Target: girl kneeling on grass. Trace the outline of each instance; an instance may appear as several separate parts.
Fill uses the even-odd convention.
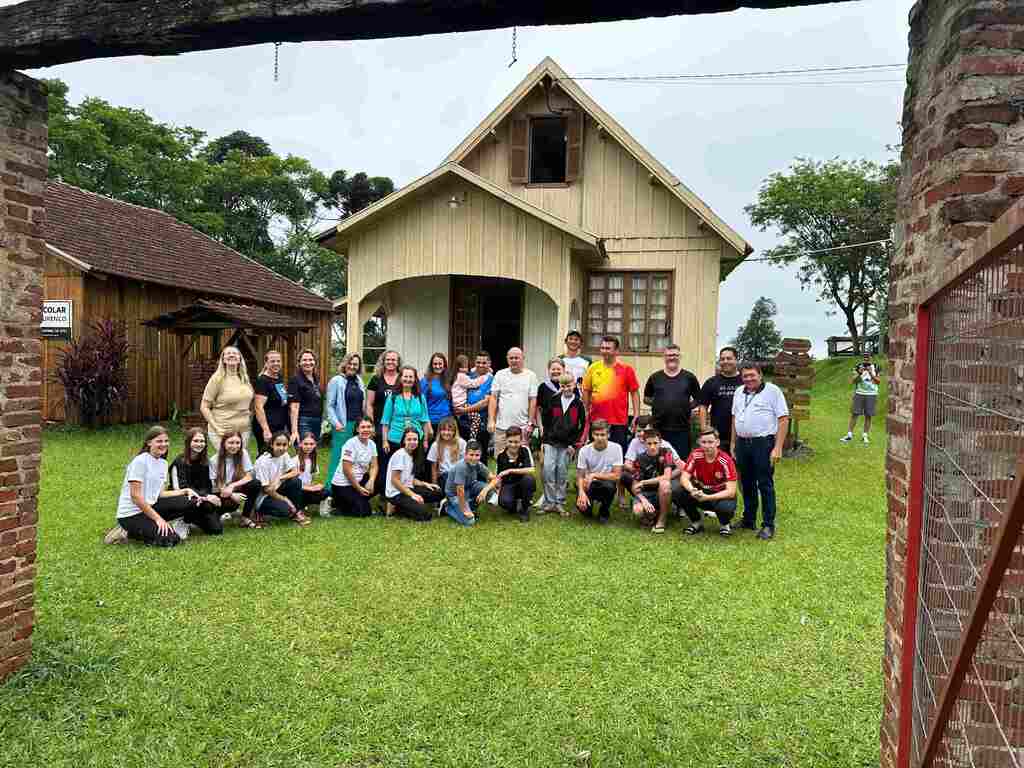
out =
[[[431,506],[442,500],[444,495],[436,484],[424,481],[415,477],[415,467],[422,465],[419,433],[410,425],[401,436],[401,448],[394,452],[388,464],[386,486],[387,501],[394,506],[399,514],[417,521],[430,521],[434,515]],[[418,487],[421,493],[415,492]]]
[[[185,450],[175,459],[170,468],[170,485],[173,490],[191,489],[198,495],[193,498],[193,504],[182,518],[186,523],[197,526],[207,535],[219,535],[223,533],[223,524],[221,520],[221,499],[214,493],[210,476],[206,437],[202,429],[194,428],[187,431],[185,435]]]
[[[289,454],[290,435],[282,431],[273,435],[270,444],[270,451],[262,455],[258,458],[254,468],[254,474],[261,487],[255,506],[255,522],[257,526],[261,525],[263,517],[288,518],[293,520],[302,527],[311,523],[302,510],[303,495],[302,482],[299,477],[299,462]]]
[[[252,518],[253,512],[260,487],[259,482],[252,477],[253,464],[243,445],[242,434],[235,430],[222,436],[221,444],[214,463],[210,464],[209,473],[214,490],[221,500],[221,509],[224,514],[229,514],[241,509],[239,520],[240,527],[247,528],[257,527]]]
[[[302,436],[296,458],[299,470],[298,476],[302,486],[302,503],[300,508],[306,510],[310,505],[319,504],[321,516],[329,516],[330,510],[330,491],[321,483],[314,482],[314,476],[317,471],[317,439],[313,433],[307,432]]]
[[[466,446],[466,441],[458,436],[458,425],[455,419],[451,417],[447,417],[438,424],[436,440],[431,444],[426,459],[430,464],[430,481],[443,490],[446,486],[447,477],[448,473],[453,466],[464,458]]]
[[[365,517],[372,515],[370,500],[374,496],[378,471],[377,449],[372,437],[374,429],[372,421],[364,417],[358,423],[356,436],[346,441],[341,451],[341,462],[332,480],[331,494],[334,506],[334,515]]]
[[[141,450],[128,465],[118,502],[116,516],[118,525],[106,534],[106,543],[119,543],[130,537],[152,546],[173,547],[182,540],[169,522],[181,519],[192,506],[198,494],[190,488],[179,490],[165,490],[168,474],[167,456],[169,445],[168,433],[163,427],[155,426],[146,433]]]

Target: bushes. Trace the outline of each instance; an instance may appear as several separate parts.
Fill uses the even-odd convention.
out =
[[[86,331],[78,340],[72,341],[62,353],[55,374],[56,380],[63,386],[67,402],[78,409],[83,426],[95,426],[109,418],[114,408],[126,399],[128,392],[127,359],[129,346],[127,341],[124,323],[108,319],[91,323]]]

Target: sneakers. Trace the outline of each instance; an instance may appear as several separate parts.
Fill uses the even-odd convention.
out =
[[[181,541],[185,541],[189,535],[189,525],[181,518],[177,518],[171,522],[171,529],[176,533]]]
[[[487,502],[492,505],[497,506],[499,499],[497,492],[492,492],[487,498]]]
[[[121,544],[128,541],[128,537],[127,533],[120,525],[116,525],[106,533],[103,540],[105,544],[110,545]]]
[[[702,523],[693,523],[684,530],[684,535],[692,536],[703,532],[704,528]]]
[[[867,433],[863,433],[862,436],[862,440],[865,445],[870,444],[870,442],[869,437]]]
[[[853,439],[853,433],[849,431],[846,435],[840,438],[840,442],[845,443],[850,443]]]
[[[772,527],[766,526],[761,528],[757,535],[757,538],[764,541],[771,540],[774,536],[774,528]]]
[[[724,537],[728,537],[732,535],[732,527],[729,523],[720,526],[719,532],[720,536]]]
[[[319,515],[323,518],[327,518],[331,516],[332,504],[330,498],[326,498],[321,501],[319,508]]]
[[[444,497],[441,501],[438,506],[438,516],[443,518],[446,514],[446,507],[448,503],[448,499]]]

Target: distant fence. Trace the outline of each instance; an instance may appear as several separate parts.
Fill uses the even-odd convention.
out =
[[[991,229],[987,237],[925,292],[918,317],[904,613],[899,765],[903,768],[1024,768],[1024,541],[1021,536],[1024,507],[1024,251],[1024,207],[1015,207]]]

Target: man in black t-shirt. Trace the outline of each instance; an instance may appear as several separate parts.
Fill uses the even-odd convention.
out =
[[[519,514],[520,522],[529,522],[529,511],[536,488],[532,455],[529,448],[523,445],[523,433],[519,427],[511,426],[505,432],[505,449],[496,456],[497,476],[499,489],[498,505],[510,513]]]
[[[719,354],[719,372],[704,383],[700,393],[700,426],[702,431],[709,427],[709,412],[711,426],[718,430],[723,451],[729,447],[732,434],[732,407],[734,394],[737,389],[743,386],[742,379],[737,369],[737,352],[735,348],[727,346],[722,348]]]
[[[680,366],[680,346],[671,343],[663,350],[664,369],[653,374],[648,378],[644,390],[644,402],[652,407],[652,423],[664,439],[673,446],[680,457],[688,456],[690,451],[690,414],[693,402],[699,400],[700,384],[693,373]]]

